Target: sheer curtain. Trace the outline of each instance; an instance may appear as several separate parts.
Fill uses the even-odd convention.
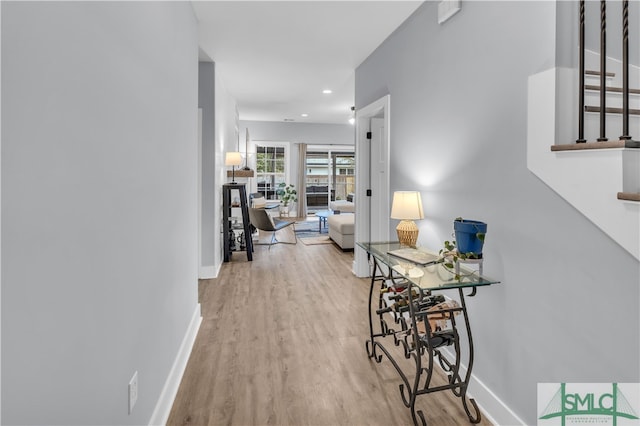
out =
[[[297,194],[298,201],[297,208],[297,217],[304,218],[306,217],[307,204],[306,199],[306,163],[307,143],[298,143],[298,171]]]

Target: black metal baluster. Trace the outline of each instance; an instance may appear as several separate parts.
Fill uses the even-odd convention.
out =
[[[579,62],[579,115],[578,119],[579,135],[575,143],[585,143],[584,132],[585,101],[585,0],[580,0],[579,5],[579,41],[580,45]]]
[[[620,140],[631,140],[631,136],[629,134],[629,65],[628,54],[629,50],[628,41],[628,0],[624,0],[623,2],[622,19],[623,17],[622,28],[623,33],[622,36],[623,41],[622,62],[622,75],[623,85],[622,89],[623,115],[623,134],[620,138]]]
[[[606,102],[606,0],[601,0],[601,28],[600,63],[600,131],[600,137],[596,140],[600,142],[609,140],[605,137],[606,130],[605,118]]]

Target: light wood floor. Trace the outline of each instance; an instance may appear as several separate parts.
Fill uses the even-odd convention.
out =
[[[167,425],[412,425],[410,410],[403,405],[398,386],[401,382],[391,363],[386,358],[379,364],[367,357],[364,341],[368,336],[367,304],[369,280],[355,278],[351,272],[353,253],[344,253],[333,245],[278,244],[269,251],[266,246],[256,246],[252,262],[247,262],[245,253],[233,253],[232,262],[224,264],[217,279],[200,281],[199,291],[203,320]],[[423,410],[429,426],[469,424],[460,402],[448,391],[418,397],[417,408]],[[491,425],[484,418],[481,425]]]

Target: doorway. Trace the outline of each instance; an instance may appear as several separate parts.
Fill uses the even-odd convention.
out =
[[[355,239],[359,242],[384,241],[389,239],[390,189],[389,165],[390,161],[390,116],[389,112],[390,100],[390,95],[389,94],[356,112],[356,196],[357,202],[355,226]],[[355,246],[354,253],[353,273],[360,278],[370,276],[370,270],[366,252],[362,248]]]

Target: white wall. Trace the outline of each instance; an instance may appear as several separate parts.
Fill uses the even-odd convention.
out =
[[[194,313],[198,311],[197,294],[197,26],[190,4],[179,2],[2,2],[2,424],[148,424]],[[139,399],[132,415],[127,415],[127,384],[136,370],[139,378]]]
[[[198,78],[199,90],[199,107],[203,109],[201,170],[202,174],[201,215],[201,262],[199,272],[199,278],[210,278],[216,275],[220,264],[219,253],[216,249],[218,247],[219,229],[217,218],[219,209],[215,203],[216,188],[219,183],[217,179],[215,133],[215,62],[200,62]]]
[[[235,98],[232,97],[226,88],[223,80],[216,74],[215,81],[215,145],[216,149],[215,160],[215,206],[217,206],[215,213],[216,235],[215,246],[215,259],[217,259],[218,265],[216,269],[216,276],[223,259],[223,241],[221,238],[221,233],[223,213],[222,208],[222,184],[230,182],[232,179],[227,177],[227,172],[228,168],[225,165],[225,152],[234,152],[238,150],[238,113]]]
[[[222,223],[222,185],[231,180],[227,178],[225,164],[225,153],[231,151],[237,151],[238,133],[238,117],[236,101],[228,92],[223,81],[216,72],[216,66],[214,62],[199,62],[199,103],[203,110],[202,186],[202,232],[201,239],[202,261],[199,274],[200,278],[213,278],[217,276],[223,260],[221,233]]]
[[[454,217],[484,220],[488,223],[484,271],[503,283],[479,290],[477,296],[468,301],[476,353],[474,373],[527,424],[537,424],[536,387],[538,382],[640,382],[639,262],[526,169],[527,79],[531,75],[556,65],[556,8],[561,2],[463,2],[461,11],[444,25],[437,25],[437,2],[427,2],[368,58],[356,71],[356,106],[358,110],[389,92],[391,96],[391,189],[421,189],[426,219],[420,222],[420,244],[437,250],[450,236]]]

